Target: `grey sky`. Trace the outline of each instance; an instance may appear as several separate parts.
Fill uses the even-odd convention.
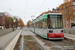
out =
[[[63,3],[63,0],[46,0],[45,3],[44,0],[0,0],[0,12],[4,12],[5,11],[9,12],[11,15],[13,15],[13,16],[19,16],[20,18],[22,18],[25,24],[27,23],[28,20],[31,20],[31,17],[33,15],[35,16],[35,19],[37,16],[40,15],[42,12],[48,11],[48,7],[49,9],[52,10],[52,8],[55,8],[58,7],[59,5]],[[41,5],[44,2],[44,4],[42,6]],[[41,7],[40,6],[41,6]],[[39,8],[40,7],[40,8]],[[11,9],[11,10],[10,10]]]

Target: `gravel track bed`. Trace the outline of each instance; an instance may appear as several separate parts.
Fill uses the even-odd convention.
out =
[[[25,38],[24,45],[24,50],[44,50],[38,43],[31,35],[27,35],[23,37]]]
[[[16,45],[15,46],[14,50],[20,50],[21,45],[20,47],[21,43],[21,36],[22,38],[21,34],[18,40]]]

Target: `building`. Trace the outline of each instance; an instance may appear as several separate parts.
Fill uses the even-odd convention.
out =
[[[63,24],[64,28],[73,28],[71,27],[75,26],[75,0],[70,0],[70,2],[67,2],[60,5],[57,9],[52,9],[54,10],[51,12],[55,13],[53,12],[58,13],[62,13],[63,15]]]
[[[5,26],[5,14],[2,12],[0,12],[0,26]]]
[[[59,10],[58,9],[54,9],[53,7],[52,12],[53,13],[58,13]]]

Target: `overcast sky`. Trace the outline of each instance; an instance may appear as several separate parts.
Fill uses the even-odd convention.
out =
[[[0,12],[5,12],[6,11],[11,15],[16,16],[22,18],[23,22],[26,24],[28,20],[31,20],[31,16],[36,16],[33,18],[35,18],[41,14],[43,12],[47,11],[49,10],[47,9],[52,10],[52,8],[56,8],[57,7],[64,2],[62,1],[64,0],[0,0]],[[11,10],[10,11],[10,9],[11,9]]]

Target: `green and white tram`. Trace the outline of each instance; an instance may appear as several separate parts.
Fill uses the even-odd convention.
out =
[[[30,30],[34,32],[40,36],[44,38],[53,39],[64,39],[63,26],[63,21],[62,14],[60,13],[47,13],[49,14],[45,14],[41,16],[40,16],[34,20],[30,23],[31,27],[30,25]]]

